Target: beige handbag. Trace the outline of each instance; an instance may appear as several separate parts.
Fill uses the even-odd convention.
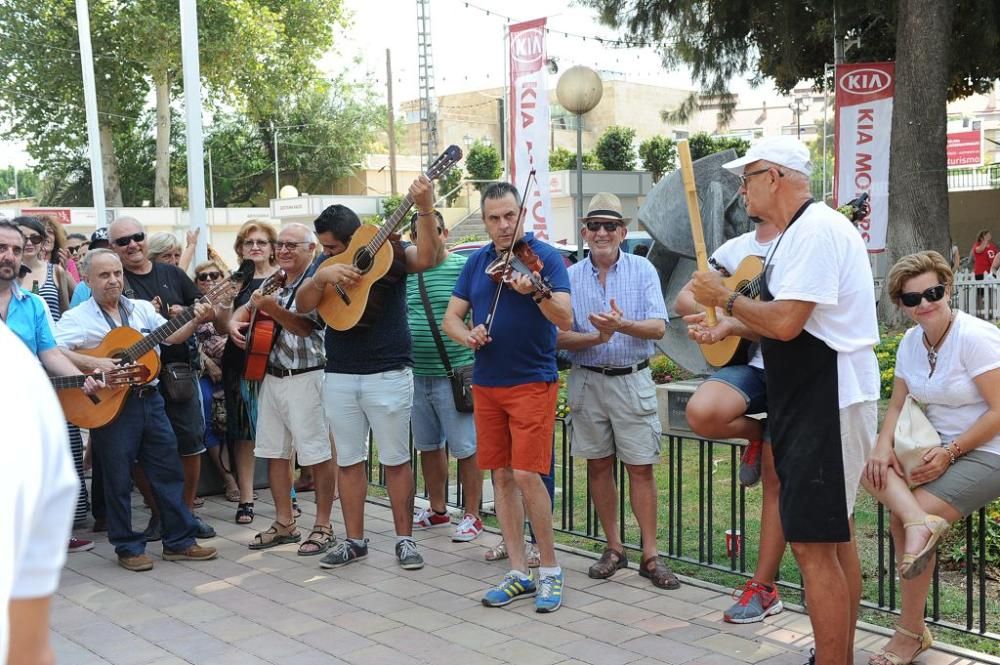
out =
[[[942,445],[940,436],[911,394],[907,394],[905,401],[898,418],[894,433],[894,452],[904,471],[904,478],[911,487],[915,486],[910,479],[911,471],[924,464],[923,457],[927,452]]]

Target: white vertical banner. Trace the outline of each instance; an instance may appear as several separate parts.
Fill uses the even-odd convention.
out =
[[[536,173],[526,197],[527,216],[524,230],[533,232],[537,238],[548,240],[551,206],[548,185],[548,166],[550,131],[549,100],[546,77],[545,18],[514,24],[509,28],[510,48],[510,83],[508,108],[511,147],[510,176],[512,183],[522,191],[532,168]]]
[[[894,64],[890,62],[841,65],[836,66],[836,175],[834,183],[835,202],[838,207],[865,193],[869,193],[870,215],[859,222],[858,227],[870,253],[884,252],[888,222],[888,196],[890,145],[894,89]]]

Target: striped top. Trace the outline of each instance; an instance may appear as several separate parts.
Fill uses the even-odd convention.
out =
[[[308,315],[316,327],[308,337],[301,337],[283,328],[281,329],[268,360],[269,365],[276,368],[290,370],[295,369],[322,368],[326,361],[324,347],[324,329],[319,321],[318,314],[314,311]],[[293,294],[306,275],[305,271],[294,284],[289,284],[275,293],[275,299],[290,312],[297,312]]]
[[[425,285],[437,325],[452,367],[457,367],[472,364],[475,358],[471,350],[452,341],[441,329],[441,323],[455,284],[467,260],[463,255],[450,253],[442,264],[423,273]],[[428,323],[419,288],[419,281],[414,274],[407,282],[407,308],[412,340],[413,374],[423,376],[445,376],[446,372]]]
[[[38,295],[44,300],[50,311],[53,321],[59,321],[62,315],[62,312],[59,288],[55,280],[54,264],[48,263],[46,267],[46,278],[43,284],[40,286]]]

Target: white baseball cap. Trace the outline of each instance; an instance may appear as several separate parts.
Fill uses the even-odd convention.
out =
[[[764,139],[752,146],[744,156],[735,160],[725,163],[722,167],[737,175],[741,175],[746,165],[760,160],[764,160],[799,172],[807,176],[811,174],[812,166],[810,162],[810,153],[805,144],[793,137],[787,136],[778,136]]]

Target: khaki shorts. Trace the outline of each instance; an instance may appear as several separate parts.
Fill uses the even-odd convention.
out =
[[[847,512],[848,517],[853,515],[861,478],[866,462],[874,447],[877,435],[877,401],[867,401],[855,403],[839,410]]]
[[[948,467],[943,474],[936,479],[919,487],[947,503],[964,516],[968,516],[1000,496],[1000,455],[980,450],[973,450],[958,459],[954,465]]]
[[[625,464],[644,465],[659,463],[660,458],[661,423],[658,416],[655,384],[648,368],[622,376],[607,376],[575,365],[569,375],[567,397],[570,413],[568,420],[573,456],[588,459],[600,459],[615,455]]]
[[[294,450],[300,465],[309,466],[330,460],[333,455],[321,394],[323,389],[324,373],[321,369],[288,377],[266,375],[262,383],[258,404],[255,451],[255,457],[271,459],[290,459]]]

